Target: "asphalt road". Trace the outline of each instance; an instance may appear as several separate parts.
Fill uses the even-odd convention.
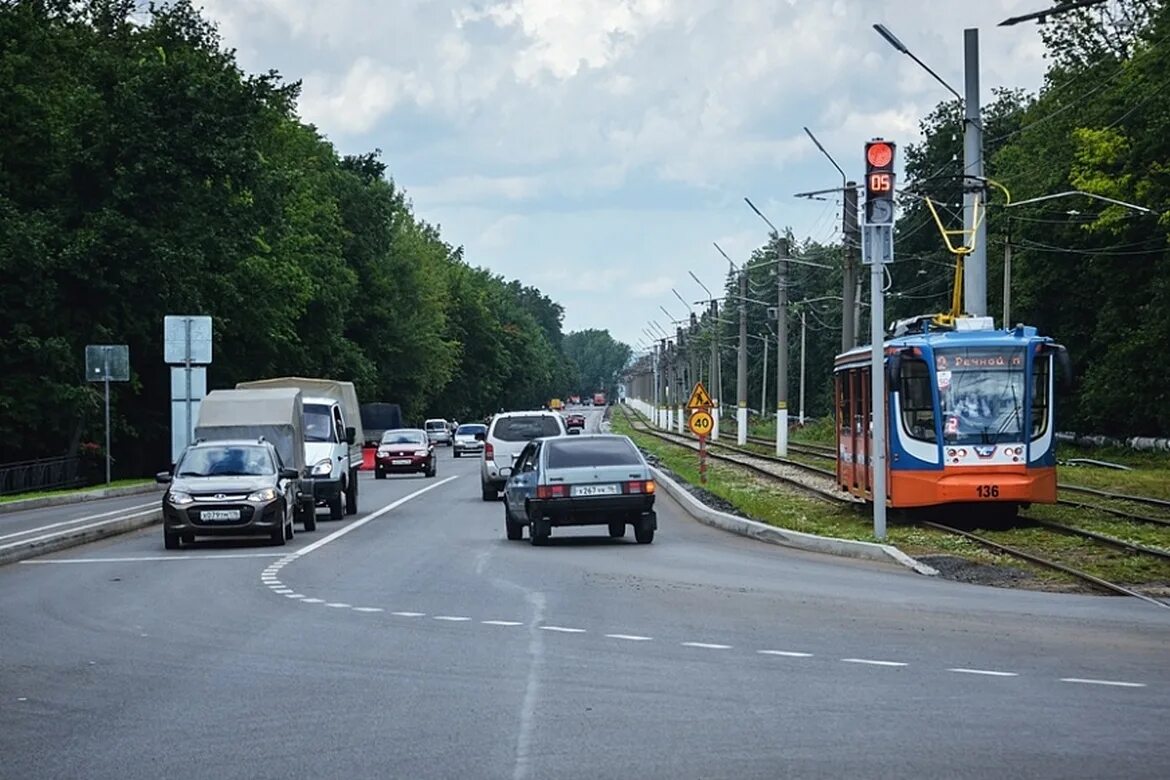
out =
[[[928,579],[898,568],[791,552],[696,524],[665,496],[659,498],[659,534],[651,546],[607,539],[603,529],[557,529],[548,547],[505,541],[501,505],[480,501],[477,459],[454,459],[444,450],[436,478],[365,479],[358,518],[329,523],[281,548],[222,541],[168,553],[156,528],[0,569],[0,778],[397,777],[408,778],[1165,777],[1170,754],[1164,726],[1170,716],[1170,615],[1147,604],[1114,598],[1006,591]]]

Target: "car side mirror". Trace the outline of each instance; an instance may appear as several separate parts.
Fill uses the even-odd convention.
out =
[[[351,445],[355,443],[356,437],[356,431],[355,427],[350,426],[345,428],[345,433],[346,443]]]
[[[155,478],[157,483],[164,484],[171,483],[173,478],[171,472],[167,471],[161,471],[156,474]]]
[[[278,475],[280,479],[288,479],[286,480],[297,479],[300,475],[296,468],[283,468],[279,470]]]

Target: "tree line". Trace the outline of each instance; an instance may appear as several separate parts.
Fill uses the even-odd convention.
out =
[[[151,472],[169,457],[170,375],[163,361],[163,317],[168,314],[211,314],[214,324],[214,362],[208,369],[209,387],[230,387],[240,380],[280,374],[351,379],[363,401],[398,401],[411,421],[432,414],[470,420],[506,407],[535,407],[579,384],[577,366],[564,350],[563,308],[539,290],[474,266],[431,225],[415,214],[408,196],[389,176],[379,152],[341,156],[316,128],[299,120],[295,108],[299,85],[272,71],[256,75],[243,72],[210,23],[186,0],[151,7],[145,15],[134,0],[31,0],[0,4],[0,268],[0,462],[70,453],[102,436],[101,386],[83,381],[86,344],[128,344],[132,381],[114,387],[113,423],[119,474]]]

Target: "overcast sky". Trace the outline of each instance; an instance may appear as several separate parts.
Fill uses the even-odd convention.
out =
[[[839,239],[840,200],[805,201],[792,194],[840,185],[840,176],[802,132],[807,124],[851,177],[860,178],[863,141],[878,135],[904,144],[918,140],[918,121],[949,93],[872,31],[872,23],[883,23],[949,83],[961,91],[963,28],[980,27],[984,103],[995,85],[1037,89],[1044,70],[1043,50],[1034,23],[998,29],[1001,19],[1053,4],[1048,0],[307,0],[204,0],[204,7],[247,71],[279,70],[286,79],[304,81],[299,111],[345,154],[381,148],[394,180],[408,192],[418,216],[441,227],[445,241],[466,247],[467,261],[538,287],[565,306],[565,329],[603,328],[632,345],[650,317],[665,325],[662,305],[677,317],[685,312],[672,287],[690,302],[705,296],[687,274],[690,269],[715,291],[728,268],[711,245],[716,240],[738,263],[767,238],[767,228],[743,203],[747,195],[779,226],[823,242]]]

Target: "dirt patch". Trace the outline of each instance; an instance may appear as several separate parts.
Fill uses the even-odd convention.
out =
[[[1046,581],[1025,570],[1009,566],[987,564],[973,561],[959,556],[940,554],[933,555],[917,555],[916,559],[936,569],[943,578],[965,583],[1007,588],[1024,588],[1034,590],[1066,592],[1083,592],[1084,588],[1074,585]]]

